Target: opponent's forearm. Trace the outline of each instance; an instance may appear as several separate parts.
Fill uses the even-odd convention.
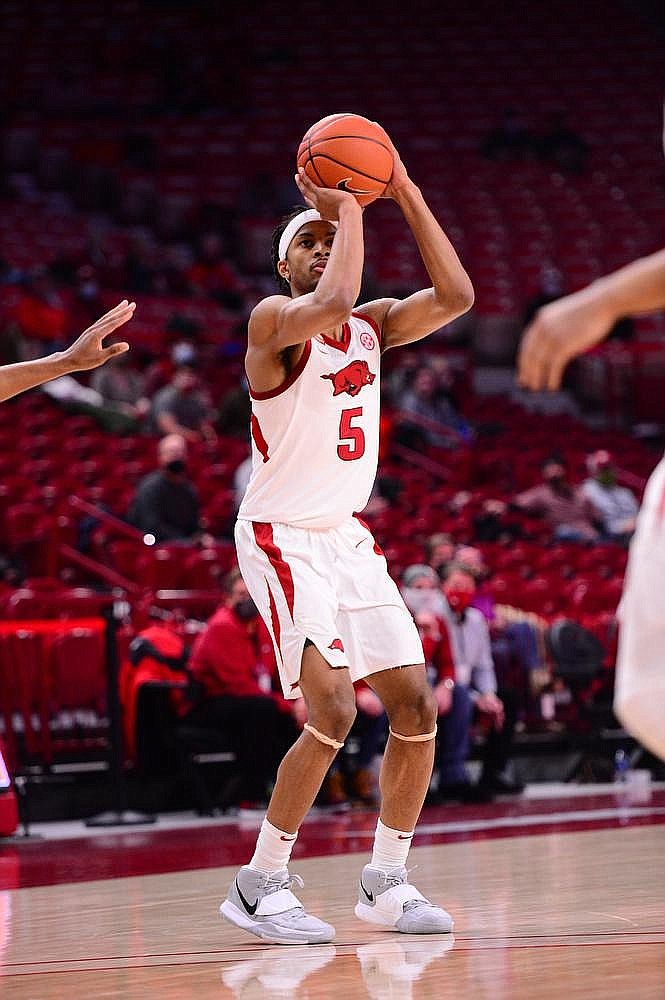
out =
[[[446,302],[453,298],[462,300],[468,309],[473,301],[474,294],[471,280],[460,261],[454,248],[426,203],[419,188],[411,183],[399,189],[395,195],[395,199],[400,207],[412,232],[437,296]]]
[[[0,403],[22,392],[69,373],[73,370],[62,354],[58,352],[47,357],[8,365],[0,367]]]
[[[584,290],[590,301],[603,301],[610,310],[614,320],[629,316],[652,312],[665,307],[665,249],[648,256],[637,260],[594,282]]]

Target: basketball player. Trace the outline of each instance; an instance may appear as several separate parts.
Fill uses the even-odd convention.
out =
[[[648,481],[632,542],[619,613],[620,623],[614,702],[615,713],[629,732],[647,748],[665,760],[665,459],[661,459]],[[519,350],[518,379],[524,387],[534,390],[559,388],[566,363],[603,339],[618,319],[665,308],[665,249],[630,264],[578,291],[543,307],[526,330]]]
[[[335,928],[306,912],[290,887],[297,878],[287,868],[298,830],[356,716],[353,681],[363,677],[380,698],[389,717],[390,732],[380,778],[382,801],[371,860],[361,874],[356,916],[373,924],[407,933],[451,932],[452,918],[408,883],[405,862],[432,772],[437,706],[426,677],[423,652],[417,629],[386,569],[386,560],[366,526],[356,515],[368,501],[377,469],[381,354],[390,348],[420,340],[471,307],[474,289],[456,254],[395,151],[393,176],[384,195],[397,203],[411,229],[433,285],[402,300],[383,298],[352,311],[360,289],[364,256],[362,211],[351,193],[314,187],[301,169],[295,179],[308,207],[277,228],[273,241],[273,264],[284,293],[261,300],[250,315],[246,367],[252,401],[253,471],[237,517],[236,540],[239,563],[245,582],[271,633],[286,698],[304,695],[309,717],[303,733],[284,758],[252,860],[239,871],[220,910],[225,918],[264,940],[280,944],[321,943],[332,940]]]
[[[105,314],[79,336],[77,340],[63,351],[41,358],[0,367],[0,403],[22,392],[72,372],[97,368],[111,358],[129,350],[129,343],[123,342],[103,347],[102,343],[107,336],[134,316],[135,304],[124,300]]]

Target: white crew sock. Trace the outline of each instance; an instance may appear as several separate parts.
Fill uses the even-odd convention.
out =
[[[290,859],[292,849],[298,834],[287,833],[276,828],[268,820],[264,818],[258,838],[254,854],[248,866],[252,869],[270,874],[280,871],[286,868]]]
[[[386,872],[396,868],[401,868],[405,866],[413,835],[413,831],[409,832],[394,830],[384,825],[379,818],[376,830],[372,856],[370,863],[372,867],[378,868]]]

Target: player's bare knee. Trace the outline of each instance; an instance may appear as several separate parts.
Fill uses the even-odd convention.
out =
[[[431,688],[423,688],[413,692],[409,698],[403,702],[392,707],[389,715],[391,728],[395,731],[407,735],[422,734],[432,732],[435,728],[438,710],[436,700]]]
[[[310,711],[310,721],[318,730],[335,739],[341,741],[345,739],[352,726],[356,716],[355,694],[350,684],[348,688],[338,688],[328,692],[325,698],[317,701]]]

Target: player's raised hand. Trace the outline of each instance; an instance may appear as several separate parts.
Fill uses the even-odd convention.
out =
[[[98,319],[95,323],[83,332],[72,345],[62,352],[71,370],[88,370],[98,367],[110,359],[129,350],[129,344],[125,342],[117,343],[104,347],[103,342],[108,335],[132,318],[137,304],[123,300],[118,305]]]
[[[339,213],[343,206],[350,205],[360,207],[354,195],[349,192],[343,191],[336,188],[329,188],[319,187],[312,182],[305,172],[304,168],[300,167],[295,175],[295,181],[304,199],[308,206],[317,210],[323,219],[330,221],[339,221]]]
[[[524,332],[519,349],[517,363],[517,378],[520,385],[531,390],[557,390],[560,386],[565,368],[569,361],[603,340],[614,322],[614,318],[610,304],[601,296],[594,295],[587,288],[545,305],[540,309]]]
[[[380,197],[396,200],[400,191],[411,183],[408,173],[395,146],[391,140],[391,147],[393,155],[393,171],[389,182],[384,192]]]

